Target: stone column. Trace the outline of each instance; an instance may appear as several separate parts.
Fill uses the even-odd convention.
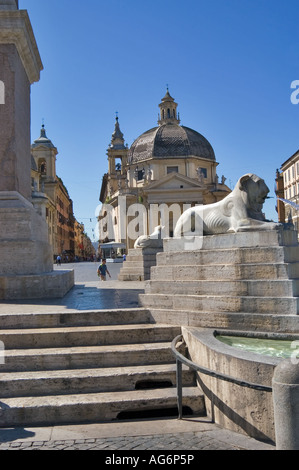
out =
[[[3,103],[0,108],[0,191],[16,191],[30,201],[31,191],[30,173],[31,169],[30,148],[30,85],[39,80],[42,64],[27,12],[18,10],[16,0],[0,0],[0,78],[3,90]]]
[[[273,382],[274,419],[275,423],[276,447],[277,450],[299,450],[299,365],[295,359],[296,363],[292,363],[292,360],[288,359],[281,362],[276,368],[274,373]]]
[[[40,79],[40,73],[43,67],[27,11],[18,9],[18,0],[0,0],[0,299],[30,297],[41,296],[42,292],[36,293],[36,279],[30,288],[31,279],[27,276],[40,275],[53,272],[53,258],[52,249],[48,239],[48,228],[46,223],[33,207],[31,200],[31,182],[30,89],[32,84]],[[14,285],[13,289],[8,286],[12,284],[12,276],[14,276]]]

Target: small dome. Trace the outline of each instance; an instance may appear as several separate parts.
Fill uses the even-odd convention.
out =
[[[112,138],[110,146],[110,148],[117,149],[117,150],[124,149],[126,148],[124,143],[124,141],[125,143],[123,134],[120,129],[118,116],[116,118],[115,129],[113,135],[112,133]]]
[[[132,145],[129,152],[129,162],[134,163],[154,158],[188,157],[193,156],[211,160],[215,160],[215,156],[213,148],[206,138],[199,133],[187,127],[172,123],[167,123],[149,130],[136,139]]]
[[[44,125],[42,125],[41,133],[39,138],[35,140],[33,144],[32,143],[32,148],[34,148],[42,145],[50,148],[55,148],[51,140],[47,138],[46,131]]]

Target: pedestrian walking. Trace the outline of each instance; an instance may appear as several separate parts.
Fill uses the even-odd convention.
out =
[[[108,274],[111,279],[111,276],[106,264],[106,259],[102,259],[102,263],[99,266],[97,271],[98,275],[101,279],[101,281],[106,281],[106,275]]]

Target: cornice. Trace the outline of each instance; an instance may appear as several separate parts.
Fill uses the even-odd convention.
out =
[[[27,75],[30,84],[39,81],[41,69],[43,71],[43,66],[38,49],[29,17],[26,10],[19,10],[13,11],[5,10],[0,12],[0,44],[15,44]]]
[[[281,165],[281,170],[284,171],[294,164],[295,163],[297,163],[299,159],[299,150],[298,150]]]

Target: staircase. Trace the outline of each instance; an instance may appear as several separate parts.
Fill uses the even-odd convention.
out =
[[[164,242],[164,252],[157,255],[157,265],[151,269],[151,279],[146,283],[145,292],[139,296],[141,306],[150,310],[155,322],[161,322],[202,327],[287,332],[299,332],[299,250],[296,232],[279,233],[271,231],[262,233],[246,233],[211,236],[204,236],[202,249],[196,251],[178,250],[178,243],[175,239]]]
[[[120,281],[142,281],[150,279],[151,267],[156,265],[156,259],[157,253],[161,252],[163,248],[138,248],[134,249],[130,249],[126,258],[126,262],[124,262],[119,274],[118,279]]]
[[[121,310],[46,314],[18,314],[0,315],[0,339],[5,345],[5,363],[0,366],[0,427],[86,423],[134,418],[144,416],[154,417],[160,413],[171,415],[177,406],[175,381],[176,377],[175,364],[171,349],[171,342],[181,331],[181,327],[151,323],[149,311],[143,309]],[[199,388],[195,386],[193,373],[187,368],[183,370],[184,392],[184,405],[196,415],[205,415],[204,398]]]

